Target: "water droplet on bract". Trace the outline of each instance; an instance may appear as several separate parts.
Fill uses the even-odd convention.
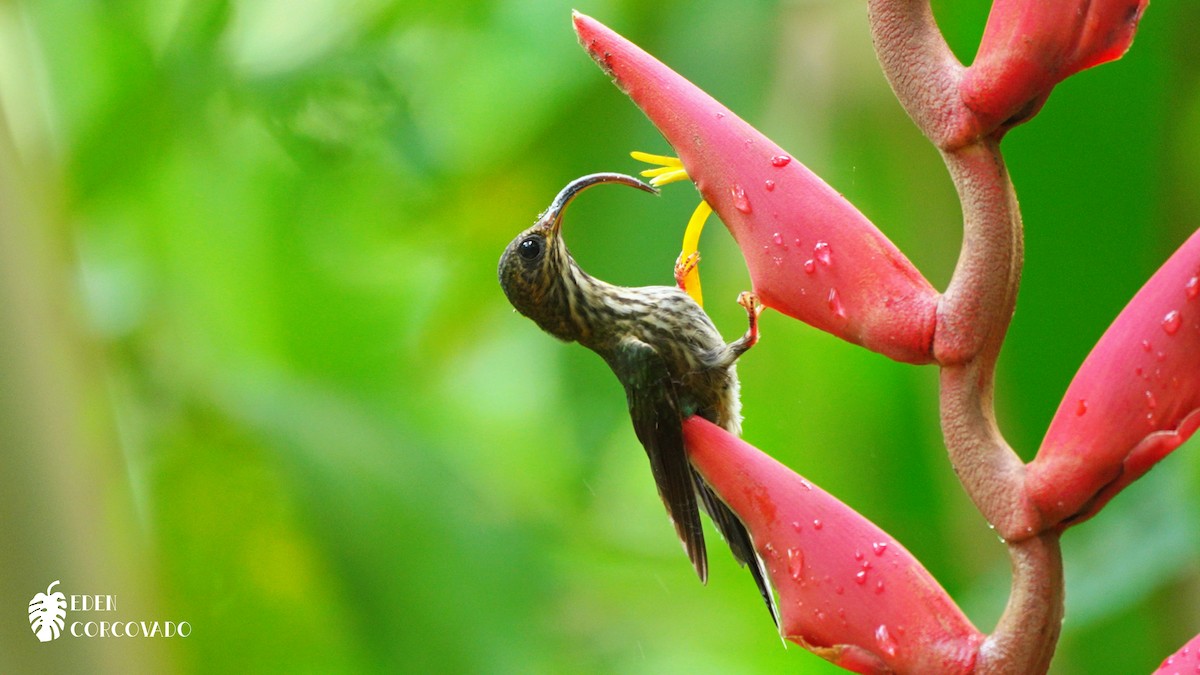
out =
[[[844,587],[840,585],[838,585],[835,589],[835,593],[839,595],[845,594],[844,593]]]
[[[1148,409],[1152,410],[1157,407],[1157,403],[1156,399],[1154,395],[1151,391],[1147,390],[1144,393]]]
[[[855,583],[859,585],[865,584],[867,577],[867,573],[864,569],[864,571],[860,571],[855,574]]]
[[[1076,416],[1082,416],[1087,413],[1088,405],[1086,399],[1079,399],[1077,403],[1076,412]]]
[[[751,213],[751,207],[750,202],[743,187],[735,183],[730,189],[731,195],[733,199],[734,207],[739,211],[746,214]]]
[[[716,112],[715,114],[715,118],[718,119],[723,119],[726,115],[722,112]]]
[[[881,624],[875,631],[875,637],[877,644],[881,651],[889,657],[895,657],[897,652],[897,644],[885,625]]]
[[[1144,374],[1143,368],[1139,366],[1135,368],[1135,375],[1140,377]]]
[[[881,556],[885,553],[888,546],[888,542],[876,542],[872,544],[872,548],[876,556]]]
[[[1143,351],[1149,353],[1152,349],[1152,345],[1149,340],[1143,340],[1140,342]]]
[[[1166,355],[1164,351],[1160,351],[1156,353],[1156,361],[1161,362],[1165,361]],[[1156,375],[1160,371],[1156,369]]]
[[[814,254],[814,258],[825,266],[829,267],[832,263],[832,254],[830,246],[826,241],[818,241],[814,246],[813,252]]]
[[[788,559],[788,568],[789,574],[794,581],[801,581],[803,574],[804,558],[801,550],[789,548],[787,551]]]
[[[875,594],[881,594],[885,591],[885,586],[884,581],[881,580],[876,583]]]
[[[798,521],[793,521],[792,526],[797,533],[801,532],[802,530],[802,524]]]
[[[819,519],[814,519],[813,521],[813,525],[814,529],[819,530],[823,529],[823,524],[821,520]]]
[[[765,189],[769,192],[774,190],[776,186],[775,181],[769,179],[764,181],[764,185]]]
[[[813,488],[813,486],[807,479],[801,478],[800,481],[801,486],[805,488],[806,490],[811,491]]]
[[[780,246],[784,244],[783,236],[779,232],[775,232],[772,239],[774,243],[778,246]]]
[[[807,274],[814,274],[816,267],[815,262],[811,259],[807,259],[803,264],[804,270]]]
[[[814,609],[814,615],[818,621],[824,622],[827,618],[825,612],[820,610]]]
[[[1153,413],[1147,413],[1145,417],[1148,424],[1152,426],[1154,425],[1154,420]]]
[[[854,554],[855,560],[859,561],[863,561],[864,555],[861,550],[856,550]]]
[[[1162,329],[1169,335],[1175,335],[1178,331],[1182,324],[1182,318],[1178,310],[1172,310],[1165,315],[1162,321]]]
[[[785,154],[772,156],[771,161],[772,166],[777,167],[783,167],[787,165],[792,159],[791,157]]]
[[[801,240],[800,238],[796,238],[794,239],[794,243],[796,246],[800,246],[801,244]]]
[[[1192,276],[1185,285],[1185,294],[1188,300],[1192,300],[1199,296],[1200,296],[1200,276]]]
[[[830,310],[839,318],[845,318],[846,313],[836,289],[831,288],[827,298],[827,302]]]

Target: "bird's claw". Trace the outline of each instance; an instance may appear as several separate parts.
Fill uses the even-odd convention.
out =
[[[690,273],[697,267],[700,261],[700,252],[694,251],[686,256],[680,256],[677,260],[674,269],[674,277],[677,285],[681,290],[688,291],[686,277]]]

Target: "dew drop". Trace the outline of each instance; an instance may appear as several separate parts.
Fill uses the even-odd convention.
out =
[[[856,550],[854,554],[854,557],[856,561],[862,561],[864,557],[864,555],[861,550]]]
[[[821,530],[823,527],[823,522],[819,519],[814,519],[813,522],[813,526],[815,530]]]
[[[739,211],[746,214],[751,213],[751,205],[744,189],[741,185],[735,184],[730,188],[730,192],[733,199],[734,207]]]
[[[781,246],[784,244],[783,236],[778,232],[774,232],[772,240],[776,246]]]
[[[1200,276],[1192,276],[1185,285],[1185,293],[1188,300],[1192,300],[1200,296]]]
[[[897,652],[898,647],[896,642],[885,625],[880,624],[875,632],[875,636],[876,642],[881,651],[889,657],[895,657]]]
[[[799,549],[788,548],[787,552],[788,560],[788,568],[789,574],[793,580],[800,581],[803,575],[804,559],[803,552]]]
[[[829,267],[832,263],[832,257],[829,243],[822,240],[815,243],[813,251],[814,258],[825,266]]]
[[[807,479],[801,478],[800,481],[801,486],[805,488],[807,491],[811,491],[813,488],[813,486]]]
[[[790,163],[792,159],[791,157],[785,154],[772,156],[771,161],[772,166],[777,167],[783,167]]]
[[[1084,399],[1079,399],[1077,403],[1076,412],[1076,416],[1082,416],[1086,414],[1088,407],[1087,401]]]
[[[1148,409],[1152,410],[1157,407],[1157,403],[1156,399],[1154,395],[1151,391],[1147,390],[1144,393],[1146,400],[1146,404]]]
[[[1166,314],[1162,320],[1162,329],[1169,335],[1175,335],[1178,331],[1182,324],[1182,318],[1178,310],[1172,310]]]
[[[718,119],[723,119],[726,115],[722,112],[716,112],[715,114],[715,118]]]
[[[803,264],[804,269],[807,274],[813,274],[816,268],[814,260],[808,258]]]
[[[802,524],[798,521],[793,521],[792,524],[793,529],[798,533],[802,531]]]
[[[875,590],[876,594],[881,594],[885,591],[885,586],[884,581],[880,580],[876,584]]]
[[[836,289],[831,288],[828,295],[827,300],[829,308],[838,318],[846,318],[846,313]]]
[[[843,595],[844,593],[844,587],[840,585],[838,585],[835,589],[835,593],[839,595]]]
[[[886,551],[888,546],[888,542],[874,542],[872,545],[872,549],[876,556],[882,556]]]
[[[765,180],[764,187],[769,192],[774,190],[776,186],[775,181],[769,179]]]
[[[825,612],[818,609],[814,609],[814,614],[817,620],[821,622],[825,621],[827,617]]]
[[[867,571],[860,571],[855,574],[855,583],[859,585],[865,584],[867,577]]]
[[[1135,368],[1135,375],[1140,377],[1143,376],[1143,368],[1139,366]]]
[[[1152,346],[1149,340],[1142,340],[1140,344],[1144,352],[1148,353],[1152,350]]]

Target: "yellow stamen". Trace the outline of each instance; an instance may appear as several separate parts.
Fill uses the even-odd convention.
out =
[[[632,151],[631,157],[645,163],[657,165],[655,168],[647,169],[640,172],[641,176],[651,178],[650,184],[656,187],[683,180],[690,178],[689,177],[679,158],[660,155],[655,155],[638,151]]]
[[[656,175],[649,181],[651,185],[658,187],[664,185],[675,182],[689,179],[689,176],[685,169],[671,169],[665,172],[660,173],[656,170],[643,171],[641,175],[645,176],[650,171],[656,172]],[[663,167],[665,170],[669,167]]]
[[[681,253],[677,261],[677,266],[689,260],[694,254],[698,256],[698,245],[701,232],[708,218],[712,213],[712,208],[707,202],[702,200],[696,208],[690,218],[685,231]],[[680,281],[680,285],[699,305],[703,305],[702,294],[697,257],[693,260]]]
[[[665,156],[661,155],[656,155],[639,151],[632,151],[630,154],[632,158],[641,162],[663,166],[671,166],[677,168],[682,168],[682,163],[680,159],[676,157]]]

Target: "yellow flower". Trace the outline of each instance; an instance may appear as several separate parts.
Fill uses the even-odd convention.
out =
[[[700,258],[698,247],[701,232],[712,210],[706,201],[702,200],[693,213],[686,226],[681,252],[675,264],[675,276],[677,284],[694,299],[699,305],[703,305],[698,265]],[[635,151],[630,154],[636,160],[656,165],[656,168],[642,170],[641,175],[650,179],[650,184],[656,187],[690,178],[678,158]]]

